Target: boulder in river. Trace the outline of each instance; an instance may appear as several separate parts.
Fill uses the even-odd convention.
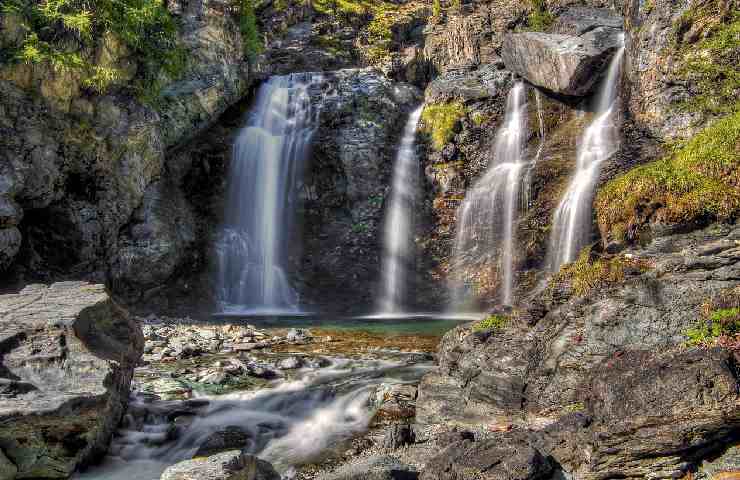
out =
[[[238,450],[234,450],[207,457],[184,461],[167,468],[161,476],[161,480],[280,480],[280,476],[274,469],[271,464],[252,455],[244,454]]]
[[[106,293],[104,286],[78,282],[63,282],[50,285],[30,285],[17,294],[0,295],[0,389],[3,399],[0,408],[0,468],[3,480],[15,478],[66,478],[77,468],[106,452],[108,442],[126,407],[133,370],[142,353],[144,341],[140,328]]]
[[[237,426],[227,426],[219,430],[208,436],[195,453],[193,458],[208,456],[225,451],[237,449],[243,449],[249,445],[252,441],[251,435],[243,429]]]
[[[619,48],[621,30],[610,26],[599,26],[588,31],[580,36],[534,32],[527,32],[507,34],[503,41],[502,56],[507,69],[523,77],[533,84],[563,95],[580,96],[589,94],[605,69],[613,53]]]

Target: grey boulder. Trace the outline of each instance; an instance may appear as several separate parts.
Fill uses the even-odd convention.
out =
[[[167,468],[160,477],[161,480],[280,480],[280,476],[274,469],[271,464],[252,455],[244,454],[238,450],[234,450],[215,455],[181,462]]]
[[[139,326],[131,320],[127,312],[112,301],[103,286],[79,282],[63,282],[50,285],[30,285],[17,294],[0,296],[0,438],[0,477],[4,480],[15,478],[66,478],[77,468],[102,455],[126,407],[132,375],[143,349],[143,337]]]
[[[503,42],[502,56],[507,69],[523,77],[531,83],[557,93],[572,96],[583,96],[590,93],[606,67],[609,60],[621,44],[621,30],[609,27],[598,27],[579,36],[533,32],[514,33],[506,35]]]

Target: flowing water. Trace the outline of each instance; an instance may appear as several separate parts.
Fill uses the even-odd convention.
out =
[[[415,259],[414,241],[413,237],[414,227],[414,216],[418,191],[419,175],[419,166],[415,148],[415,138],[417,126],[424,106],[420,106],[410,114],[406,124],[394,164],[392,185],[388,208],[385,215],[382,274],[382,293],[379,304],[380,314],[396,314],[403,313],[408,305],[408,294],[409,274]]]
[[[308,90],[322,79],[318,74],[305,73],[272,77],[260,87],[255,104],[234,145],[224,226],[217,245],[218,262],[217,297],[222,311],[247,311],[264,313],[297,312],[299,299],[288,278],[287,269],[289,249],[288,241],[294,222],[297,198],[296,192],[317,122],[318,112],[312,105]]]
[[[576,171],[563,198],[555,212],[549,249],[548,267],[553,271],[557,270],[561,265],[574,261],[578,253],[591,240],[592,230],[592,204],[601,164],[617,151],[619,139],[619,112],[617,90],[620,68],[624,53],[623,39],[622,45],[611,60],[606,77],[603,82],[598,97],[593,121],[585,130],[578,146]]]
[[[544,120],[544,112],[542,104],[542,95],[537,88],[533,89],[535,99],[538,123],[538,133],[539,141],[537,149],[534,156],[527,166],[527,170],[522,181],[523,194],[522,195],[522,209],[526,211],[531,207],[531,202],[532,196],[531,192],[532,186],[532,176],[537,165],[541,157],[546,139],[545,125]]]
[[[140,397],[134,399],[122,427],[113,439],[109,454],[102,465],[76,476],[76,480],[156,480],[169,465],[191,458],[210,435],[227,427],[236,427],[248,436],[246,451],[272,463],[279,471],[285,472],[298,465],[319,461],[347,440],[367,429],[374,412],[369,403],[381,383],[416,383],[432,366],[430,361],[414,362],[411,356],[407,358],[366,360],[330,359],[330,366],[317,370],[303,369],[294,380],[277,380],[272,387],[255,391],[181,401],[148,401]]]
[[[467,309],[470,297],[470,281],[464,280],[469,270],[478,272],[495,270],[498,280],[500,301],[505,304],[511,304],[513,300],[514,223],[516,218],[521,172],[525,165],[524,148],[527,137],[526,86],[519,81],[511,90],[508,96],[504,122],[497,133],[493,155],[493,164],[480,180],[467,193],[458,216],[458,229],[453,253],[454,309]]]

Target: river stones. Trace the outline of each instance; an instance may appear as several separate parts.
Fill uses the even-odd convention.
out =
[[[392,456],[379,455],[362,459],[354,463],[350,463],[342,466],[330,473],[319,475],[318,480],[416,480],[419,474],[411,467],[401,462],[396,458]]]
[[[163,473],[159,480],[280,480],[280,476],[269,463],[251,455],[244,454],[237,450],[234,450],[207,457],[184,461],[167,468]]]
[[[226,426],[226,427],[208,436],[204,442],[200,446],[194,455],[194,458],[207,456],[228,450],[243,449],[253,442],[252,436],[243,429],[237,426]]]
[[[580,36],[534,32],[513,33],[505,35],[501,54],[507,69],[523,77],[533,84],[564,95],[581,96],[590,94],[612,55],[620,46],[621,30],[610,26],[601,26],[587,31]]]
[[[16,468],[18,477],[42,479],[67,477],[78,467],[96,458],[107,449],[107,444],[125,409],[132,375],[143,349],[143,338],[138,325],[131,320],[127,312],[112,301],[103,286],[79,282],[63,282],[50,285],[30,285],[17,294],[0,296],[0,388],[2,395],[0,410],[0,471],[8,472]],[[15,477],[6,473],[3,479]]]

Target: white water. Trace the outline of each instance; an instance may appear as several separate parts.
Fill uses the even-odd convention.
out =
[[[563,264],[574,261],[578,253],[591,240],[592,228],[592,205],[596,184],[602,163],[617,151],[619,139],[619,124],[617,86],[620,69],[624,53],[623,39],[622,45],[611,60],[606,77],[603,82],[598,96],[594,119],[585,130],[578,147],[576,171],[563,198],[555,212],[549,250],[548,266],[553,272]]]
[[[413,233],[414,229],[414,216],[418,191],[419,175],[419,165],[415,150],[415,138],[417,126],[424,106],[419,106],[410,115],[405,127],[398,151],[394,162],[393,177],[388,209],[385,216],[384,231],[383,258],[381,275],[382,281],[382,293],[379,304],[379,310],[384,314],[399,314],[407,308],[409,275],[415,258]]]
[[[270,462],[280,471],[284,472],[295,466],[320,460],[343,442],[366,430],[374,413],[368,402],[380,383],[416,383],[432,366],[430,362],[409,365],[406,361],[332,359],[332,365],[319,370],[299,372],[299,378],[291,381],[277,381],[273,387],[252,392],[241,392],[215,397],[202,397],[203,406],[195,409],[188,406],[190,401],[162,401],[146,402],[136,398],[130,408],[145,411],[145,420],[141,425],[129,414],[112,442],[109,454],[102,465],[75,476],[77,480],[156,480],[168,466],[193,457],[199,447],[210,435],[228,426],[239,427],[250,439],[244,450]],[[174,429],[173,419],[178,412],[193,412],[192,421]]]
[[[226,208],[225,224],[217,245],[218,263],[218,300],[222,311],[278,312],[294,312],[298,310],[298,295],[290,284],[287,274],[288,242],[294,222],[297,182],[301,179],[303,164],[308,154],[318,114],[311,106],[308,90],[322,78],[317,74],[293,74],[272,77],[260,87],[255,105],[250,114],[246,125],[240,132],[234,146]]]
[[[504,122],[498,131],[495,143],[492,166],[467,194],[458,215],[458,229],[453,254],[454,309],[467,309],[470,298],[470,281],[466,279],[469,271],[497,271],[500,301],[505,304],[511,304],[513,300],[514,223],[516,219],[516,209],[520,186],[520,176],[525,163],[524,148],[527,137],[526,86],[519,81],[511,90],[508,96]]]

